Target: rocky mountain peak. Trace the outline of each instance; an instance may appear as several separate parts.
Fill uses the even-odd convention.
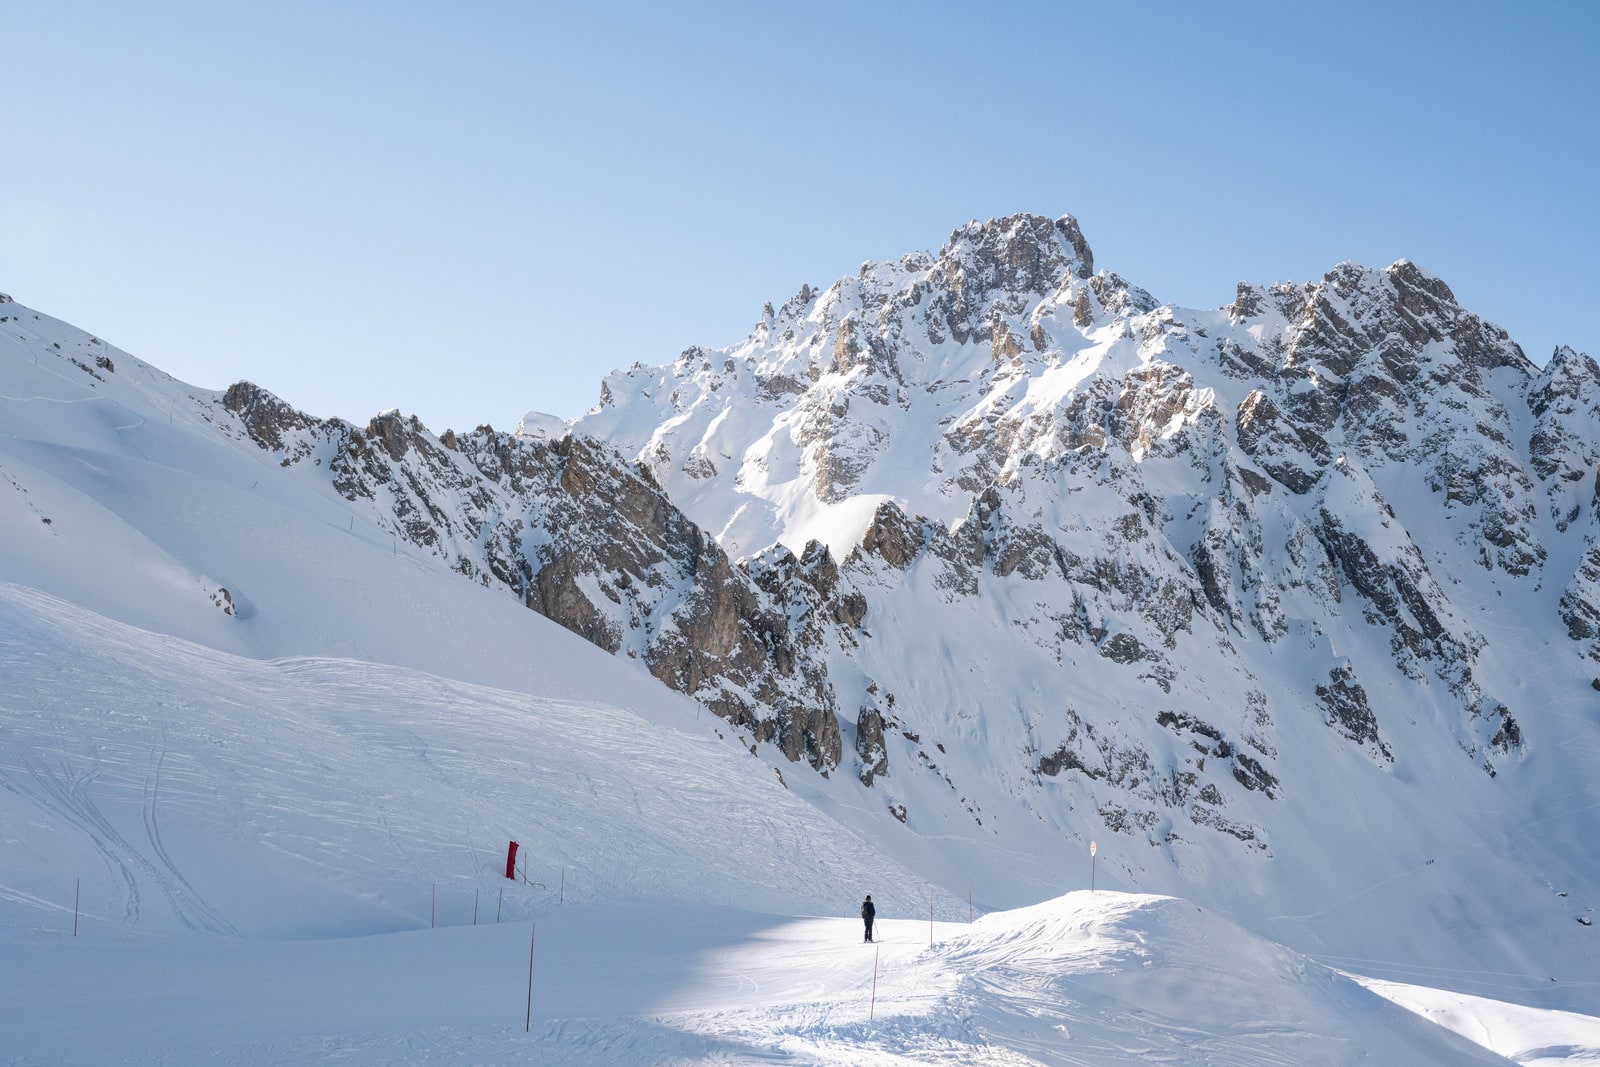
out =
[[[230,386],[223,395],[223,407],[239,417],[249,437],[266,449],[277,450],[285,448],[285,436],[296,431],[304,431],[316,425],[316,420],[298,411],[270,392],[248,381],[240,381]]]
[[[1012,294],[1055,292],[1070,277],[1086,280],[1094,273],[1093,255],[1074,218],[1068,214],[1055,219],[1037,215],[1015,215],[983,222],[971,222],[953,232],[936,259],[933,271],[949,288],[976,296],[1001,291]]]
[[[1003,320],[1021,314],[1032,300],[1069,290],[1072,282],[1088,280],[1094,273],[1092,253],[1074,218],[1068,214],[1054,220],[1039,215],[1016,215],[981,223],[973,221],[953,232],[926,275],[936,294],[929,314],[930,338],[937,343],[945,331],[962,345],[975,337],[989,340],[997,358],[1008,358],[1021,353],[1021,344]]]
[[[1561,747],[1600,678],[1600,364],[1567,347],[1537,370],[1503,331],[1463,308],[1445,283],[1405,260],[1377,271],[1346,262],[1307,284],[1240,285],[1231,306],[1174,308],[1094,264],[1074,220],[1018,216],[961,227],[939,253],[868,265],[820,291],[807,285],[740,342],[613,374],[602,407],[573,423],[529,412],[514,435],[488,429],[437,438],[395,411],[360,425],[310,418],[249,382],[207,399],[195,426],[271,456],[249,472],[282,467],[324,500],[319,481],[348,502],[347,535],[429,560],[539,613],[702,704],[750,749],[814,769],[799,788],[877,813],[887,833],[1014,835],[1045,848],[1098,831],[1141,880],[1242,866],[1247,884],[1274,855],[1311,863],[1298,820],[1335,781],[1398,800],[1439,787],[1488,806],[1539,779]],[[117,389],[80,358],[50,379]]]
[[[1557,347],[1543,369],[1534,380],[1532,392],[1535,415],[1543,415],[1552,395],[1575,397],[1586,391],[1592,392],[1595,383],[1600,381],[1600,366],[1591,356],[1564,345]]]
[[[1405,259],[1379,270],[1345,262],[1307,284],[1240,285],[1232,303],[1214,312],[1174,308],[1095,264],[1075,218],[1016,215],[958,227],[937,254],[869,265],[822,291],[806,287],[742,344],[612,379],[619,403],[578,427],[617,444],[655,472],[666,493],[737,555],[823,537],[837,562],[837,598],[856,597],[847,613],[816,602],[806,619],[869,620],[861,631],[802,630],[839,652],[829,679],[866,671],[901,694],[902,722],[921,715],[916,682],[869,651],[909,606],[948,602],[954,619],[1003,587],[1018,613],[1005,627],[1063,666],[1087,654],[1119,666],[1176,703],[1212,657],[1271,678],[1273,649],[1303,633],[1301,619],[1340,636],[1314,653],[1325,693],[1262,681],[1235,695],[1254,712],[1241,741],[1272,760],[1269,707],[1310,705],[1381,762],[1398,757],[1384,703],[1434,678],[1451,693],[1442,712],[1486,771],[1518,749],[1489,686],[1476,680],[1483,641],[1471,612],[1454,602],[1459,583],[1544,580],[1543,522],[1564,533],[1594,511],[1600,383],[1591,361],[1566,352],[1540,377],[1504,331],[1463,308],[1444,281]],[[1569,632],[1600,640],[1600,549],[1562,606]],[[1122,798],[1130,826],[1156,821],[1187,792]],[[769,593],[796,608],[778,580],[798,567],[762,564]],[[1388,646],[1374,655],[1348,656],[1375,625]],[[873,780],[895,777],[872,759]],[[840,707],[871,702],[842,692]]]
[[[1442,279],[1406,259],[1399,259],[1383,272],[1404,304],[1410,303],[1416,311],[1459,307],[1454,293]]]

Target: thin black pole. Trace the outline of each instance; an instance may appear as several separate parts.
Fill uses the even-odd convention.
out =
[[[430,912],[430,928],[435,928],[436,910],[436,883],[434,883],[431,889]]]
[[[81,888],[81,877],[75,880],[74,926],[73,931],[73,935],[75,938],[78,934],[79,903]]]
[[[869,1003],[869,1022],[873,1021],[875,1017],[875,998],[879,956],[881,952],[881,945],[875,946],[873,979],[872,984],[871,999]]]
[[[530,934],[530,957],[527,1002],[527,1015],[525,1021],[525,1033],[531,1031],[531,997],[533,966],[534,946],[536,935],[536,923],[532,923]]]
[[[479,905],[479,890],[475,888],[474,904],[473,926],[477,925]]]
[[[497,903],[496,924],[499,924],[501,919],[501,911],[503,904],[503,886],[501,886]]]

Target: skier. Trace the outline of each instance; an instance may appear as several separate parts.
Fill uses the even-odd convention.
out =
[[[864,942],[873,942],[873,928],[875,916],[875,908],[870,894],[867,894],[861,906],[861,916],[865,925]]]

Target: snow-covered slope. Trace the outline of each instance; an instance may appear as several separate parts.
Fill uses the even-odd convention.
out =
[[[855,886],[880,880],[909,907],[935,893],[949,912],[955,897],[887,860],[855,831],[821,816],[782,787],[772,769],[723,736],[722,723],[638,673],[595,684],[602,700],[493,689],[381,664],[316,657],[251,660],[118,624],[20,586],[0,585],[0,662],[6,663],[6,745],[0,753],[0,824],[22,832],[8,844],[0,928],[21,936],[61,928],[64,886],[79,878],[87,921],[159,933],[178,931],[270,938],[341,936],[427,927],[434,893],[453,924],[503,886],[507,841],[521,843],[520,868],[543,888],[515,887],[507,919],[540,904],[658,895],[775,911],[825,912],[849,907]],[[606,654],[558,631],[551,647],[529,646],[523,655],[530,673],[599,679],[611,668]]]
[[[662,903],[550,909],[528,923],[467,925],[355,939],[312,942],[30,942],[11,948],[31,980],[12,967],[0,974],[0,1021],[23,1062],[421,1063],[464,1058],[472,1062],[580,1065],[805,1063],[820,1067],[940,1063],[1030,1067],[1083,1064],[1506,1064],[1592,1063],[1600,1053],[1600,1021],[1434,993],[1427,1014],[1451,1019],[1447,1030],[1322,965],[1253,938],[1228,923],[1171,898],[1081,892],[969,924],[886,919],[877,945],[860,944],[858,922],[836,918],[775,916],[733,909]],[[1387,986],[1384,994],[1399,1000],[1431,994],[1415,987]]]
[[[1037,856],[1111,836],[1126,885],[1205,897],[1302,946],[1350,936],[1421,952],[1416,931],[1487,924],[1514,899],[1533,938],[1580,970],[1597,957],[1564,892],[1597,879],[1581,825],[1600,802],[1594,774],[1600,536],[1595,498],[1600,447],[1600,366],[1564,348],[1540,371],[1500,329],[1460,307],[1445,283],[1404,260],[1380,272],[1344,263],[1313,284],[1240,285],[1232,304],[1204,312],[1168,306],[1095,262],[1075,220],[1019,216],[960,227],[937,255],[914,254],[768,308],[743,342],[610,376],[597,409],[573,425],[633,453],[686,512],[730,548],[815,631],[846,728],[845,762],[916,832],[1005,841]],[[827,625],[831,607],[785,575],[826,571],[832,602],[854,598],[856,627]],[[1456,949],[1498,968],[1523,954],[1509,943]]]
[[[976,1062],[1031,1064],[1174,1061],[1504,1063],[1481,1047],[1535,1049],[1544,1027],[1558,1027],[1574,1064],[1600,1054],[1600,1021],[1409,986],[1385,986],[1385,996],[1446,1018],[1477,1045],[1368,993],[1327,966],[1264,942],[1182,900],[1084,892],[966,924],[967,907],[789,795],[762,766],[681,701],[652,723],[623,707],[521,695],[374,664],[324,659],[247,660],[115,623],[21,586],[0,586],[0,658],[7,666],[0,799],[7,872],[0,884],[0,933],[10,965],[0,975],[0,1021],[8,1063],[402,1062],[468,1055],[477,1062],[612,1063],[767,1063],[774,1054],[813,1064]],[[878,946],[862,946],[858,921],[836,918],[870,885],[882,910]],[[513,835],[524,845],[523,879],[505,881],[499,844]],[[529,955],[535,949],[530,1030],[518,1027]],[[580,644],[565,651],[571,671],[605,656]],[[654,682],[636,677],[635,705],[655,704]]]
[[[11,963],[0,980],[0,1023],[11,1062],[280,1062],[331,1057],[364,1064],[467,1055],[481,1062],[611,1063],[766,1062],[775,1054],[814,1064],[950,1061],[1031,1064],[1225,1060],[1231,1063],[1504,1062],[1318,963],[1262,941],[1182,900],[1085,892],[965,924],[962,904],[884,859],[848,829],[808,811],[742,750],[720,743],[707,722],[650,723],[623,709],[519,695],[349,660],[247,661],[107,621],[30,590],[0,589],[0,650],[21,700],[8,696],[0,824],[8,828],[0,927]],[[1451,1011],[1456,1027],[1493,1018],[1500,1043],[1560,1021],[1574,1050],[1597,1055],[1600,1023],[1405,988],[1387,993]],[[857,885],[872,885],[884,914],[877,947],[859,944],[859,923],[824,916],[850,910]],[[527,848],[527,881],[505,882],[499,844],[513,835]],[[519,1029],[529,947],[535,949],[533,1024]],[[570,666],[604,654],[580,647]]]
[[[943,252],[879,266],[773,311],[742,346],[610,378],[606,403],[571,432],[532,414],[519,434],[433,432],[393,412],[362,427],[314,418],[244,382],[220,394],[194,389],[72,327],[11,303],[0,304],[0,764],[5,773],[0,929],[23,941],[57,934],[71,879],[82,878],[92,928],[259,938],[402,931],[493,887],[504,838],[516,836],[546,863],[540,891],[507,902],[521,918],[570,890],[579,902],[645,897],[790,915],[848,913],[865,887],[903,913],[1014,909],[1088,884],[1093,839],[1100,888],[1178,896],[1258,937],[1357,974],[1594,1015],[1595,778],[1600,559],[1593,494],[1600,443],[1600,367],[1564,349],[1541,371],[1417,267],[1338,268],[1317,285],[1242,288],[1231,307],[1201,313],[1170,308],[1094,264],[1075,222],[1021,218],[962,228]]]

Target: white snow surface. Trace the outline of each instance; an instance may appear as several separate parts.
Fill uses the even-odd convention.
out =
[[[7,862],[0,890],[0,932],[10,964],[0,974],[0,1026],[9,1063],[425,1062],[898,1064],[903,1063],[1498,1063],[1509,1047],[1553,1062],[1546,1034],[1559,1035],[1574,1063],[1600,1054],[1600,1019],[1385,984],[1386,1001],[1330,966],[1282,948],[1179,898],[1081,890],[1023,908],[973,917],[966,904],[874,852],[871,843],[805,806],[704,721],[650,722],[612,705],[508,693],[356,660],[246,660],[108,621],[17,585],[0,587],[0,638],[8,670],[0,806]],[[881,909],[878,945],[861,944],[855,887],[872,886]],[[505,880],[501,844],[513,836],[526,848],[526,877]]]
[[[523,416],[516,430],[517,435],[538,438],[559,438],[566,432],[567,426],[566,421],[557,416],[537,411],[529,411]]]
[[[1275,861],[1196,841],[1159,860],[1101,838],[1097,892],[1087,892],[1093,809],[1035,810],[1004,780],[984,792],[985,832],[951,819],[903,827],[883,812],[881,795],[783,763],[644,673],[391,538],[304,466],[287,471],[239,433],[216,399],[49,317],[7,304],[0,345],[0,1061],[15,1063],[409,1062],[950,1064],[1600,1062],[1600,974],[1590,929],[1572,921],[1594,906],[1582,826],[1593,822],[1595,737],[1581,707],[1531,707],[1549,746],[1531,758],[1549,783],[1509,813],[1473,766],[1417,820],[1394,820],[1414,779],[1441,780],[1425,762],[1373,777],[1367,760],[1297,771],[1298,794],[1284,801],[1305,826],[1343,783],[1357,782],[1326,842],[1278,840]],[[1003,722],[966,721],[962,745],[936,755],[955,781],[984,782],[989,748],[1022,743]],[[855,911],[863,891],[880,903],[882,945],[862,945]],[[876,627],[902,626],[916,648],[916,603],[903,599]],[[522,843],[526,871],[503,878],[506,840]],[[971,686],[948,657],[926,684]],[[988,666],[1026,669],[1021,652]]]

